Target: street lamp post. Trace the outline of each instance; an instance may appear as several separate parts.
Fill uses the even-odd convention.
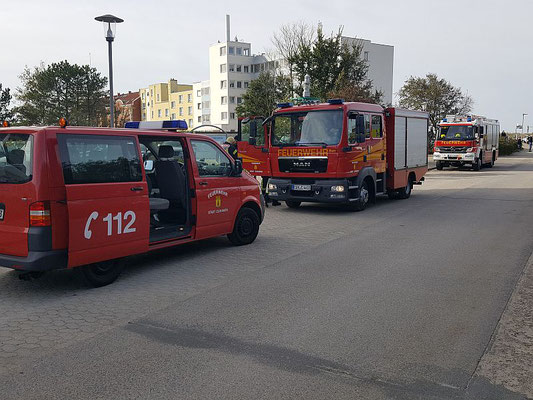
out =
[[[109,75],[110,102],[110,127],[114,127],[114,109],[113,86],[112,56],[112,43],[114,40],[116,32],[116,23],[122,23],[123,19],[117,17],[109,14],[95,17],[95,21],[96,20],[103,23],[106,41],[108,42]]]
[[[524,126],[525,116],[529,115],[527,113],[523,113],[522,126],[522,137],[524,134]]]

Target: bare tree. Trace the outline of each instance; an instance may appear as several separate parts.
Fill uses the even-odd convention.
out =
[[[305,48],[311,48],[315,39],[316,28],[300,20],[299,22],[282,25],[279,29],[279,31],[273,34],[272,41],[279,55],[287,65],[288,69],[291,86],[294,87],[294,63],[295,65],[297,55]],[[294,97],[294,89],[292,89],[293,93],[292,94]]]

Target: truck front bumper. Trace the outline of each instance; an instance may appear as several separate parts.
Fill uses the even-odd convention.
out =
[[[476,153],[443,153],[435,152],[433,155],[433,160],[438,161],[454,163],[473,163],[476,158]]]
[[[30,251],[26,257],[13,256],[2,254],[0,254],[0,266],[14,269],[22,271],[43,271],[66,268],[67,266],[67,250],[52,250],[50,251]]]
[[[321,180],[309,179],[294,179],[270,178],[268,184],[268,192],[270,199],[274,200],[283,201],[319,202],[322,203],[347,203],[349,199],[354,197],[354,191],[357,191],[357,187],[350,186],[347,179],[325,179]]]

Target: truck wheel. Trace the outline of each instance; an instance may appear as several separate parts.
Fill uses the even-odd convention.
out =
[[[410,196],[412,191],[413,185],[413,181],[412,177],[409,177],[408,180],[406,187],[402,188],[397,191],[398,195],[397,198],[402,199],[408,199]]]
[[[480,154],[479,158],[478,158],[473,162],[472,167],[474,171],[479,171],[481,169],[482,165],[482,154]]]
[[[121,273],[124,265],[124,260],[119,259],[104,261],[79,267],[82,275],[87,284],[95,288],[105,286],[114,282]]]
[[[495,160],[495,154],[493,151],[492,154],[491,161],[486,165],[490,168],[492,168],[494,166]]]
[[[301,201],[298,201],[289,200],[285,201],[286,205],[290,208],[297,208],[301,205]]]
[[[437,161],[436,164],[436,169],[439,170],[443,170],[444,165],[443,164],[441,161]]]
[[[255,240],[259,231],[260,219],[256,212],[250,208],[244,206],[238,213],[235,221],[235,225],[232,233],[228,234],[227,236],[231,243],[237,246],[249,244]]]
[[[352,202],[349,204],[350,208],[351,209],[355,211],[363,211],[367,206],[370,200],[370,193],[367,181],[365,180],[364,179],[359,190],[359,197],[356,201]]]

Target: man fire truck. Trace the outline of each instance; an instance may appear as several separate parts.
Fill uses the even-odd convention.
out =
[[[379,194],[388,194],[390,198],[409,198],[414,184],[420,184],[427,169],[427,139],[428,113],[394,108],[383,109],[380,105],[344,101],[340,99],[333,99],[326,103],[297,105],[290,103],[279,104],[273,114],[265,120],[259,117],[243,120],[238,138],[239,154],[242,158],[244,167],[254,175],[268,179],[268,192],[271,199],[285,202],[291,208],[299,207],[302,202],[315,202],[348,204],[352,209],[363,210]],[[269,130],[264,129],[265,124],[270,126]],[[250,124],[245,129],[243,124]]]
[[[458,166],[471,165],[474,171],[479,171],[483,166],[492,167],[498,156],[500,129],[498,120],[490,119],[480,116],[463,116],[449,115],[441,121],[435,144],[433,157],[436,162],[436,166],[438,170],[442,170],[446,166]]]

